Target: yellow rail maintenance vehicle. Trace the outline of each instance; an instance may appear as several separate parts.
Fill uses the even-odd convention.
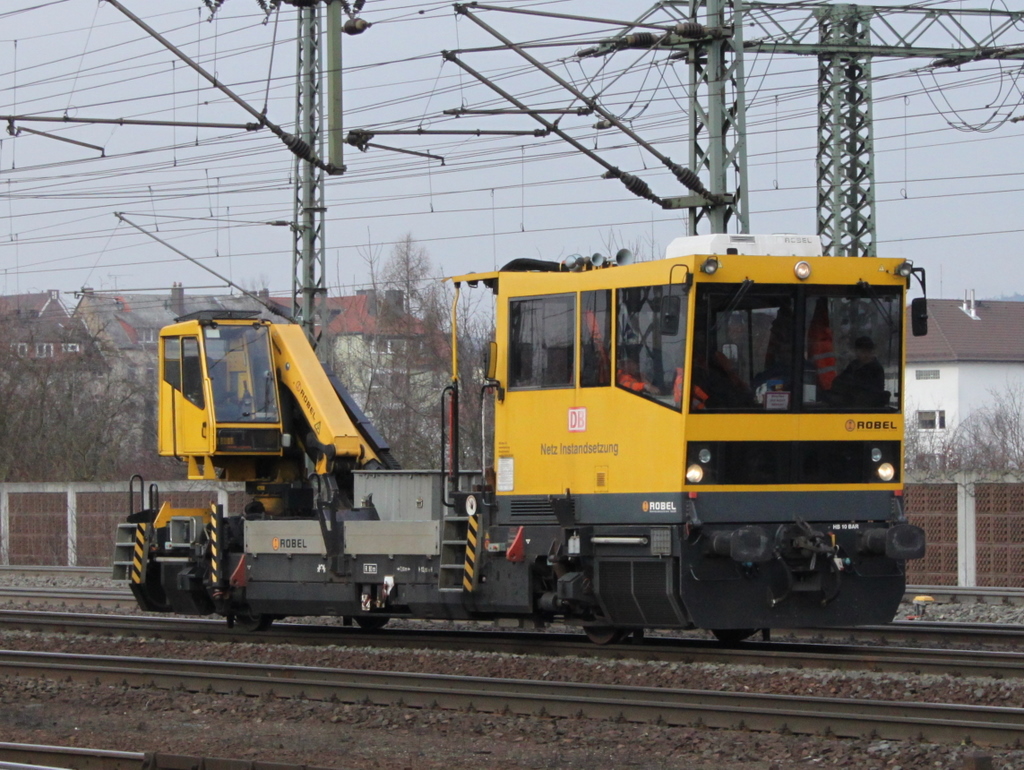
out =
[[[395,470],[384,443],[340,387],[307,385],[325,374],[296,330],[284,345],[277,334],[292,327],[246,319],[194,319],[162,331],[161,450],[187,459],[191,476],[245,480],[253,499],[243,512],[157,510],[155,503],[122,526],[120,565],[144,608],[226,614],[259,626],[283,614],[341,615],[373,627],[393,616],[576,622],[598,643],[648,628],[706,628],[729,642],[763,629],[889,622],[904,592],[906,561],[924,556],[924,533],[906,521],[902,498],[904,324],[926,334],[926,300],[905,304],[912,277],[924,284],[923,270],[901,259],[822,257],[817,237],[719,235],[676,239],[661,260],[633,264],[628,253],[551,262],[520,258],[498,271],[454,277],[455,286],[488,286],[495,297],[496,335],[482,392],[494,413],[486,422],[494,441],[471,482],[459,470],[457,348],[446,398],[442,473]],[[237,398],[261,396],[233,422],[211,408],[222,376],[210,333],[219,329],[221,337],[266,335],[266,342],[223,366],[229,391]],[[188,356],[206,406],[188,397]],[[306,457],[317,469],[308,479],[302,474]]]

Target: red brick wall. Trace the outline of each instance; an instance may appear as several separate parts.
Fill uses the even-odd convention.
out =
[[[1016,483],[985,484],[977,483],[975,487],[977,585],[984,586],[1024,587],[1024,484]]]
[[[908,583],[920,585],[956,585],[958,581],[957,548],[957,485],[953,483],[935,484],[907,484],[905,490],[906,513],[910,522],[925,529],[927,545],[925,558],[908,562]]]
[[[9,560],[12,565],[67,565],[67,496],[63,493],[17,493],[9,495],[10,547]]]

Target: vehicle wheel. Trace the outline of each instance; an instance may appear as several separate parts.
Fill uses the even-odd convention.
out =
[[[354,620],[361,629],[368,631],[375,631],[384,627],[389,621],[389,617],[371,616],[354,616]]]
[[[725,644],[734,644],[746,640],[755,634],[758,629],[713,629],[712,634],[721,642]]]
[[[595,644],[600,645],[616,644],[622,642],[630,632],[628,630],[609,626],[585,626],[584,630],[590,641]]]
[[[274,619],[274,615],[256,614],[236,614],[234,620],[234,628],[247,633],[252,633],[267,630],[271,625]]]

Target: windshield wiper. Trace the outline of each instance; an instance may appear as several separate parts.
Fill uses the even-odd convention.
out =
[[[709,331],[709,336],[714,334],[718,329],[723,319],[728,319],[733,312],[754,283],[752,279],[746,278],[738,287],[730,298],[728,303],[724,310],[719,311],[718,320]]]
[[[890,309],[883,304],[871,284],[861,279],[857,285],[871,300],[880,314],[886,322],[889,327],[890,333],[895,333],[897,329],[896,323],[892,317]]]

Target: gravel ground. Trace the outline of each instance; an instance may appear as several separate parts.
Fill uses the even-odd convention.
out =
[[[555,768],[600,767],[782,770],[823,767],[923,769],[964,767],[967,756],[979,750],[992,756],[994,768],[1024,768],[1024,751],[871,740],[853,740],[739,731],[624,724],[594,720],[494,716],[451,711],[356,706],[283,699],[184,693],[19,679],[4,681],[0,696],[0,741],[43,743],[293,762],[342,768],[452,768],[500,765],[506,768]],[[632,661],[361,648],[202,644],[140,639],[107,639],[12,632],[0,634],[3,648],[91,652],[98,654],[219,659],[235,661],[595,682],[599,683],[836,696],[842,697],[1019,706],[1024,700],[1024,682],[974,678]],[[1024,624],[1024,609],[999,605],[930,605],[925,619]],[[20,585],[69,585],[65,579],[21,579]],[[98,578],[74,584],[100,588],[114,585]],[[916,614],[908,604],[899,617]],[[1,574],[0,582],[15,582]]]

